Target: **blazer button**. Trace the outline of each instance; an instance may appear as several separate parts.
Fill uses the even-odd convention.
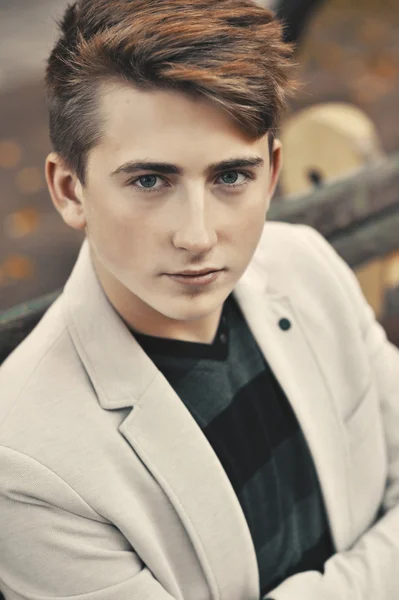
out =
[[[279,321],[279,325],[282,330],[285,331],[289,330],[291,327],[291,323],[287,318],[283,318]]]

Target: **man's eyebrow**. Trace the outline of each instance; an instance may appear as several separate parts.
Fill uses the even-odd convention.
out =
[[[116,168],[111,174],[111,178],[121,173],[126,174],[133,174],[139,171],[147,170],[154,171],[164,174],[171,174],[184,175],[184,169],[176,165],[169,163],[148,161],[142,160],[138,160],[136,161],[129,161]],[[239,168],[250,167],[260,167],[264,165],[264,160],[258,156],[248,156],[246,157],[237,157],[211,164],[206,169],[206,174],[210,174],[217,171]]]

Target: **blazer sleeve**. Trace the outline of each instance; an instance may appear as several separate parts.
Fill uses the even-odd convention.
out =
[[[332,246],[314,229],[306,225],[298,225],[314,260],[321,260],[329,276],[335,279],[335,285],[342,286],[347,294],[349,302],[355,307],[365,346],[372,367],[379,392],[380,408],[384,427],[388,460],[388,474],[381,511],[382,516],[349,550],[335,554],[326,562],[324,575],[313,570],[291,576],[269,594],[276,600],[369,600],[373,598],[380,600],[392,600],[399,597],[399,349],[388,341],[385,331],[375,318],[375,313],[366,301],[354,272],[338,254]]]
[[[89,600],[173,600],[172,596],[166,591],[145,566],[118,529],[111,523],[98,514],[64,481],[56,474],[32,458],[8,447],[0,446],[0,588],[7,600]]]

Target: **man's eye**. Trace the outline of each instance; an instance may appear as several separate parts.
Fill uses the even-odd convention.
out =
[[[229,187],[240,187],[244,185],[254,178],[252,174],[248,172],[234,171],[227,171],[218,176],[223,178],[228,177],[223,182]],[[237,184],[237,176],[242,175],[245,179]],[[233,182],[231,179],[231,175],[233,175]]]
[[[155,183],[159,176],[155,175],[144,175],[131,182],[128,184],[141,189],[150,190],[154,188]],[[142,185],[136,185],[138,181]]]

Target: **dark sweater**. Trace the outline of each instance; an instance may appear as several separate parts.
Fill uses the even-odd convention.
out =
[[[318,479],[307,444],[292,408],[258,346],[232,293],[225,302],[218,330],[212,345],[161,338],[134,333],[137,340],[180,397],[208,440],[224,469],[239,500],[251,533],[257,557],[262,597],[291,575],[308,570],[323,571],[323,566],[334,550]]]

